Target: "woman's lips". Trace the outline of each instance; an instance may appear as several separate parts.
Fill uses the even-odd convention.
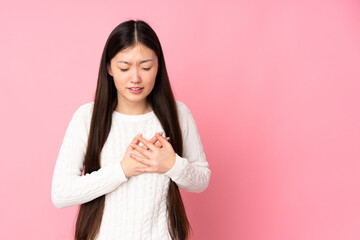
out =
[[[139,94],[140,93],[143,91],[143,88],[141,88],[138,90],[134,90],[130,88],[129,87],[130,92],[135,94]]]

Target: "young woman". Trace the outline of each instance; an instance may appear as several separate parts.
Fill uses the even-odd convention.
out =
[[[182,102],[174,99],[166,68],[161,46],[156,34],[150,26],[142,20],[131,20],[119,24],[111,33],[107,40],[102,55],[94,101],[83,104],[75,111],[67,128],[54,169],[51,192],[52,203],[59,209],[80,204],[76,225],[75,240],[150,239],[171,239],[182,240],[188,238],[191,229],[178,187],[190,192],[202,192],[208,187],[211,172],[208,166],[196,124],[188,107]]]

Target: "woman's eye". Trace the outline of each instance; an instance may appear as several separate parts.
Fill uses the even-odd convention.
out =
[[[147,71],[148,71],[152,68],[151,67],[149,68],[142,68]],[[124,72],[128,70],[129,69],[119,69],[123,72]]]

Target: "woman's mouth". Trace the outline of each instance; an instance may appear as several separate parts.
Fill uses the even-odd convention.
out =
[[[136,94],[141,93],[143,89],[144,88],[129,88],[130,92]]]

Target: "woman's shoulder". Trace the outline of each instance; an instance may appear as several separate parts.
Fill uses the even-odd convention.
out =
[[[84,104],[79,105],[77,110],[75,110],[81,112],[85,114],[86,113],[88,113],[92,111],[94,105],[94,101],[89,101],[91,102],[82,103]]]
[[[190,111],[186,104],[183,102],[179,100],[175,100],[176,102],[176,106],[179,113],[184,113],[184,110],[185,112]]]
[[[177,110],[180,123],[187,121],[193,118],[190,110],[187,105],[183,102],[178,100],[174,100],[176,101]]]
[[[78,106],[73,115],[75,115],[72,117],[78,117],[84,119],[84,118],[87,119],[91,118],[93,108],[94,104],[94,101],[90,101],[79,105]]]

